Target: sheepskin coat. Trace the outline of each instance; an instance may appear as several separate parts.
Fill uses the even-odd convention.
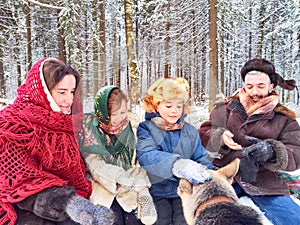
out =
[[[269,142],[276,153],[276,159],[259,164],[259,170],[257,174],[257,181],[254,183],[241,182],[239,174],[234,178],[246,192],[251,195],[289,195],[289,189],[284,180],[280,179],[277,172],[282,170],[289,171],[293,171],[300,168],[300,129],[299,125],[295,119],[296,115],[295,113],[279,103],[272,112],[264,114],[256,114],[248,117],[243,107],[238,98],[231,98],[230,100],[216,106],[213,110],[210,115],[209,121],[204,122],[199,129],[199,134],[203,144],[210,153],[214,154],[214,164],[220,167],[225,165],[235,158],[243,158],[242,151],[237,151],[229,149],[221,143],[221,136],[225,130],[231,131],[234,135],[233,140],[244,147],[253,144],[244,139],[246,135],[255,137]]]

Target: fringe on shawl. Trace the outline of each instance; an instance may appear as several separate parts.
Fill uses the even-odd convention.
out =
[[[46,188],[53,186],[61,186],[67,184],[74,186],[78,194],[86,198],[91,194],[91,183],[85,179],[86,169],[80,155],[78,144],[73,132],[72,121],[66,122],[65,116],[51,116],[52,112],[46,111],[39,107],[33,107],[32,110],[19,104],[8,106],[0,112],[0,178],[1,182],[0,187],[0,224],[14,224],[16,216],[12,203],[18,202],[31,195],[37,193]]]
[[[4,203],[0,201],[0,224],[14,225],[17,219],[15,211],[12,205],[7,203]]]

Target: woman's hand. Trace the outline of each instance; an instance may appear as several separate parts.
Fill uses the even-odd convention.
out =
[[[230,149],[237,150],[241,150],[242,148],[242,146],[237,143],[233,141],[233,137],[234,135],[228,130],[226,130],[223,134],[222,136],[222,140],[224,144],[228,146]]]

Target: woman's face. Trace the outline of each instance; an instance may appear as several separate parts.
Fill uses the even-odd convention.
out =
[[[76,80],[74,75],[70,74],[65,76],[64,76],[62,80],[58,82],[50,92],[54,100],[59,107],[62,113],[67,114],[70,112],[71,107],[73,103],[73,100],[76,87]]]
[[[123,99],[119,108],[115,108],[113,105],[112,111],[110,117],[110,124],[112,127],[116,127],[121,124],[120,123],[126,119],[128,115],[127,102],[124,100]]]
[[[176,123],[181,116],[182,116],[183,110],[183,101],[181,100],[167,100],[160,102],[157,107],[157,110],[161,117],[167,121],[168,123],[172,124]]]

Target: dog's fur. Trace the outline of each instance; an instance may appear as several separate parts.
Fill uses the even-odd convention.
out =
[[[255,210],[250,207],[236,203],[237,197],[234,190],[231,185],[233,178],[236,174],[239,168],[239,159],[236,159],[226,166],[216,171],[210,170],[212,176],[212,180],[198,185],[193,185],[184,179],[181,179],[178,189],[178,193],[182,201],[183,209],[186,220],[189,225],[243,225],[257,225],[262,224],[258,215]]]

